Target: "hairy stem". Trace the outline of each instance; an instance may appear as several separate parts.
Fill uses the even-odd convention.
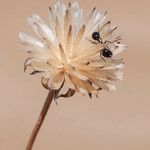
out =
[[[50,90],[47,97],[41,112],[37,121],[33,129],[30,137],[26,148],[25,150],[31,150],[35,141],[36,138],[43,122],[45,118],[50,106],[53,99],[53,90]]]

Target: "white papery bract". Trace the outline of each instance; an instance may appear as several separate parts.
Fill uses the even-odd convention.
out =
[[[107,20],[106,16],[106,12],[99,11],[95,8],[88,14],[84,13],[80,7],[79,8],[78,2],[74,0],[67,6],[60,1],[56,1],[53,6],[54,7],[49,8],[49,22],[47,25],[38,15],[34,14],[30,17],[27,17],[27,21],[30,26],[37,36],[35,37],[29,35],[21,32],[19,35],[21,45],[26,49],[30,56],[25,62],[25,69],[30,66],[33,70],[32,75],[37,73],[41,73],[41,77],[42,85],[47,89],[53,89],[56,93],[55,98],[62,97],[68,97],[73,96],[75,92],[80,92],[83,94],[87,94],[91,97],[93,94],[97,96],[98,92],[102,89],[108,91],[116,89],[112,84],[113,81],[122,79],[123,75],[121,71],[124,66],[122,59],[115,59],[114,57],[120,53],[125,49],[125,45],[121,44],[120,40],[121,40],[120,36],[113,37],[113,33],[116,27],[110,27],[110,21]],[[109,40],[113,43],[109,46],[113,54],[113,60],[100,57],[100,52],[105,46],[103,43],[91,44],[90,40],[92,40],[92,33],[96,31],[100,31],[100,35],[103,41]],[[67,85],[68,89],[67,93],[59,95],[59,93],[64,84]]]

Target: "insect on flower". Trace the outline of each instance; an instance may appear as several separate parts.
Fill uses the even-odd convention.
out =
[[[54,6],[49,8],[49,24],[47,25],[38,15],[34,14],[30,17],[27,17],[27,21],[29,25],[38,37],[34,37],[27,34],[21,32],[19,35],[21,45],[26,49],[30,56],[25,62],[25,70],[30,66],[33,70],[32,75],[37,73],[41,73],[41,80],[42,84],[45,88],[49,90],[51,89],[55,90],[54,99],[56,99],[59,97],[71,97],[77,92],[90,95],[96,95],[97,97],[99,91],[102,90],[110,91],[116,88],[112,85],[112,81],[120,80],[123,76],[122,71],[124,64],[120,59],[113,61],[99,61],[99,55],[100,49],[102,57],[110,58],[121,53],[125,49],[125,45],[119,43],[120,39],[118,38],[113,38],[112,36],[115,29],[110,27],[110,22],[106,21],[106,13],[95,8],[87,14],[85,14],[78,4],[77,0],[73,0],[69,5],[66,5],[60,1],[57,0],[54,4]],[[62,89],[65,85],[68,87],[66,94],[60,94]],[[113,41],[110,47],[106,41]],[[98,32],[94,32],[98,26]],[[86,40],[91,38],[91,34],[93,39],[91,40]]]
[[[101,33],[100,33],[103,29],[105,26],[110,25],[111,22],[109,21],[107,22],[100,28],[98,24],[98,31],[94,31],[92,34],[92,40],[90,40],[88,39],[90,43],[94,44],[98,44],[101,43],[102,45],[103,41],[101,37]],[[105,12],[105,16],[107,13],[108,12]],[[115,26],[114,31],[116,28]]]
[[[100,42],[98,43],[102,43],[102,40],[100,36],[100,32],[94,32],[92,35],[92,37],[94,40]],[[96,42],[95,44],[97,44]],[[93,41],[93,43],[94,43],[94,42]]]
[[[98,31],[93,32],[92,35],[92,40],[87,39],[89,40],[88,41],[92,44],[101,44],[105,46],[100,50],[100,57],[105,61],[104,57],[105,58],[110,58],[112,60],[113,53],[109,47],[107,46],[111,43],[112,44],[114,43],[110,41],[104,41],[104,43],[101,37],[101,34],[100,33],[103,28],[108,25],[110,25],[111,22],[110,21],[106,22],[106,24],[104,24],[100,29],[98,25]],[[117,27],[114,27],[112,30],[113,33],[114,29],[115,31]],[[117,40],[118,44],[120,39],[121,41],[121,38]]]
[[[104,59],[105,62],[105,59],[104,58],[110,58],[111,60],[113,60],[112,57],[113,56],[113,52],[111,51],[110,47],[107,45],[112,44],[114,46],[113,42],[110,41],[106,41],[103,43],[102,44],[104,44],[104,48],[100,50],[100,56],[102,59]],[[104,57],[104,58],[103,57]]]

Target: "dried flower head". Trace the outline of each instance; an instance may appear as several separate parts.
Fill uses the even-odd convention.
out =
[[[29,25],[33,30],[37,36],[36,38],[21,32],[19,35],[21,45],[26,49],[30,56],[25,62],[25,69],[30,66],[33,70],[32,75],[37,73],[41,73],[42,77],[41,78],[42,85],[47,89],[51,89],[55,90],[54,98],[63,97],[69,97],[73,96],[76,92],[80,92],[83,94],[89,94],[90,98],[93,95],[97,95],[99,91],[103,89],[107,91],[113,90],[116,88],[112,85],[112,81],[121,80],[123,75],[121,71],[124,65],[122,59],[118,59],[114,57],[120,53],[125,49],[125,45],[121,44],[120,39],[121,41],[121,36],[114,36],[113,32],[117,27],[110,27],[110,22],[106,18],[106,12],[99,11],[95,8],[87,15],[83,13],[82,9],[78,7],[78,2],[74,0],[67,6],[60,1],[56,1],[53,7],[49,8],[49,24],[47,25],[38,15],[34,14],[30,17],[27,17],[27,21]],[[113,54],[113,60],[109,58],[104,58],[100,55],[102,50],[106,47],[106,41],[110,41],[107,45]],[[99,31],[102,42],[93,41],[92,34],[97,31]],[[68,88],[67,93],[59,95],[60,91],[64,84],[66,84]]]

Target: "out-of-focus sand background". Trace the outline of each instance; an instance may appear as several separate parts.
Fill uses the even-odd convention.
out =
[[[128,43],[128,50],[124,54],[126,65],[124,81],[117,83],[118,91],[113,93],[102,92],[99,101],[95,99],[91,100],[87,97],[76,94],[73,98],[67,99],[62,99],[57,107],[54,102],[51,108],[44,123],[34,146],[33,150],[118,150],[150,150],[150,28],[150,0],[144,0],[141,1],[131,0],[122,1],[118,0],[79,0],[80,6],[84,8],[86,11],[96,6],[101,9],[109,12],[108,14],[111,19],[113,24],[120,26],[119,31],[125,34],[125,43]],[[17,44],[19,31],[30,32],[30,31],[25,21],[25,16],[29,16],[33,13],[37,13],[44,18],[47,19],[49,6],[53,2],[50,0],[0,0],[0,150],[23,150],[25,146],[32,128],[38,116],[47,94],[47,91],[41,86],[39,77],[32,77],[23,72],[23,63],[26,57],[25,51]]]

